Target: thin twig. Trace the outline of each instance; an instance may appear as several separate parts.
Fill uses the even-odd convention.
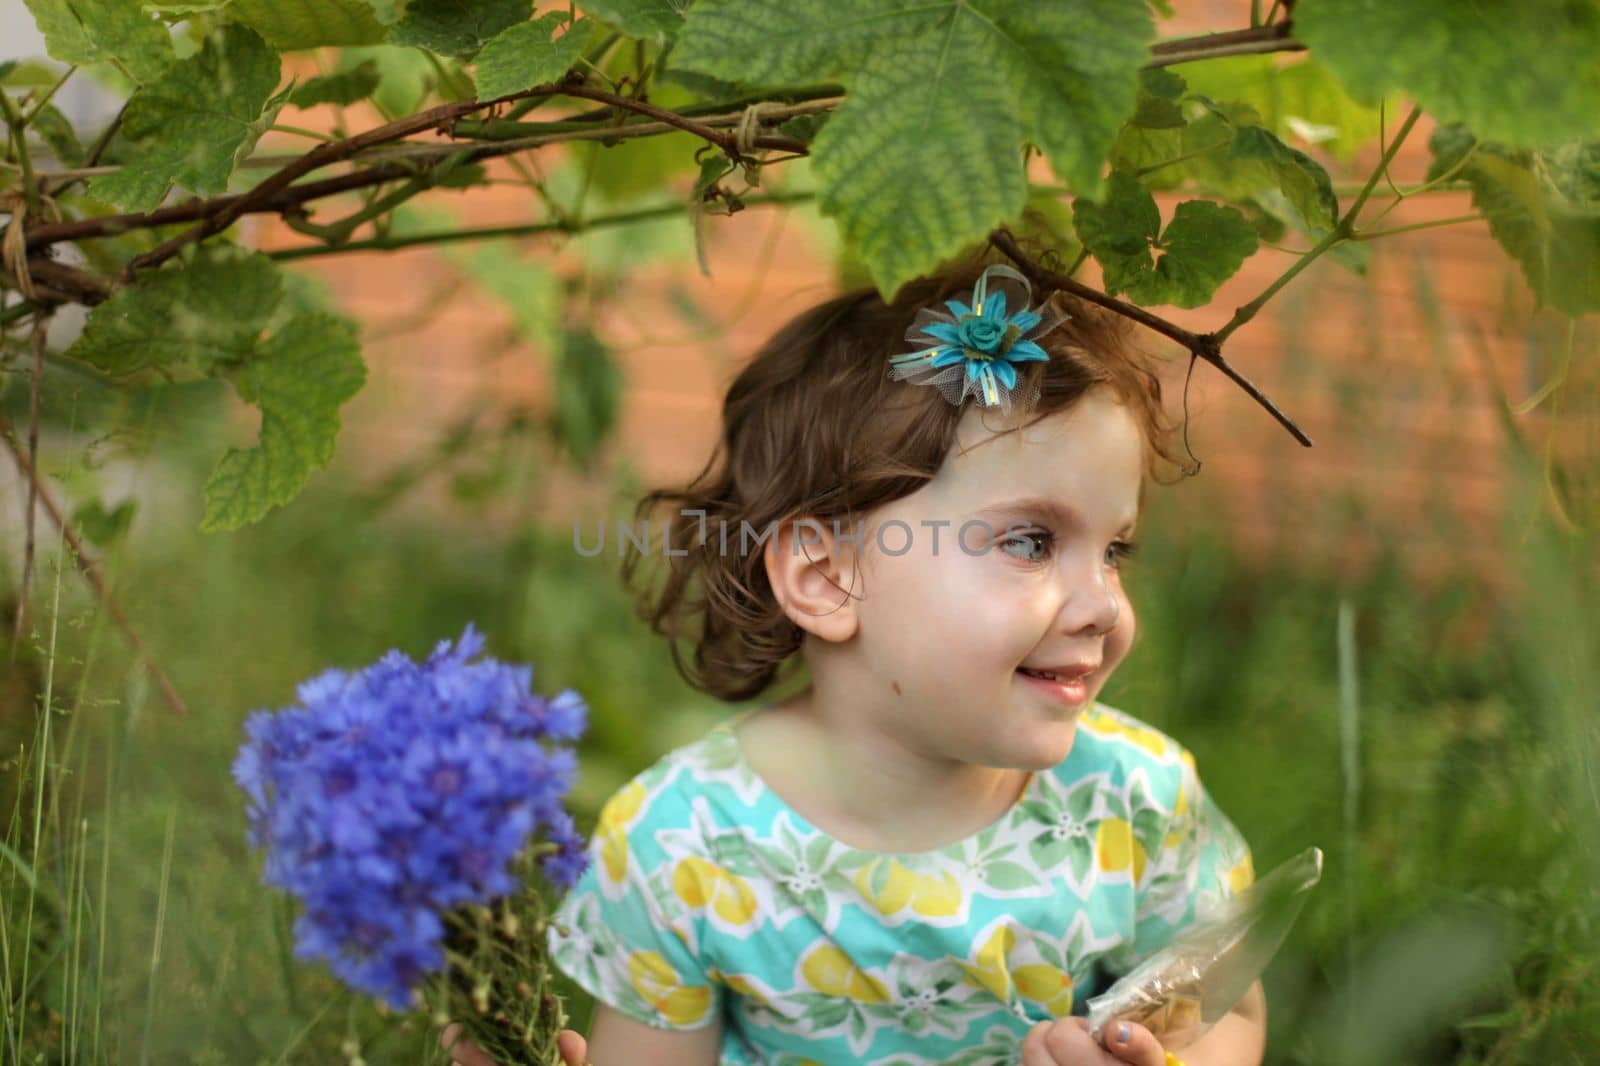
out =
[[[1151,48],[1152,58],[1142,66],[1147,69],[1221,57],[1287,51],[1304,51],[1307,45],[1290,37],[1290,24],[1285,21],[1234,31],[1208,34],[1158,43]]]
[[[134,652],[150,673],[167,702],[180,717],[187,717],[187,709],[175,687],[160,666],[151,656],[114,599],[99,568],[85,549],[81,539],[67,521],[60,507],[38,476],[35,469],[15,440],[9,422],[0,414],[0,435],[21,473],[37,490],[38,498],[62,534],[72,552],[75,561],[84,574],[97,598],[122,630]]]
[[[25,242],[29,252],[61,242],[90,239],[135,230],[200,220],[224,210],[236,217],[252,213],[280,213],[324,197],[418,175],[418,164],[409,161],[386,163],[360,171],[282,188],[267,196],[257,196],[260,186],[254,192],[193,200],[148,212],[135,212],[32,226],[26,231]],[[469,149],[468,163],[508,155],[529,147],[580,139],[620,139],[672,130],[667,123],[648,123],[603,130],[580,131],[480,145],[467,149],[459,143],[439,146],[412,146],[437,159]],[[793,148],[793,138],[760,136],[752,141],[755,148]],[[706,120],[705,125],[716,123],[737,124],[736,114]],[[809,111],[820,110],[824,101],[819,101]],[[792,110],[802,114],[801,104]]]
[[[267,252],[268,257],[281,261],[365,251],[387,251],[416,246],[463,241],[532,236],[546,233],[559,232],[575,235],[592,229],[630,224],[677,216],[686,210],[681,203],[672,203],[616,215],[604,216],[583,222],[557,221],[441,231],[347,242],[337,246],[313,245]],[[743,206],[804,203],[815,199],[815,193],[807,191],[741,198]]]
[[[438,128],[461,116],[488,106],[490,102],[466,102],[443,105],[376,128],[342,141],[320,144],[294,162],[282,168],[246,194],[202,220],[196,225],[131,260],[122,271],[121,282],[130,283],[136,271],[159,265],[188,245],[225,229],[254,206],[263,203],[310,172],[346,159],[363,149],[396,140],[427,129]]]
[[[1384,152],[1377,166],[1350,207],[1327,235],[1276,279],[1259,295],[1237,309],[1228,322],[1214,334],[1218,343],[1224,341],[1238,328],[1251,320],[1274,295],[1319,257],[1341,242],[1352,239],[1357,235],[1354,222],[1378,183],[1384,176],[1398,151],[1420,116],[1420,107],[1413,106],[1393,140]]]
[[[1237,384],[1280,423],[1304,446],[1311,447],[1312,440],[1252,382],[1229,364],[1221,353],[1221,337],[1217,334],[1197,334],[1134,305],[1126,303],[1063,275],[1045,269],[1027,255],[1007,230],[1001,228],[990,235],[990,242],[1016,263],[1032,282],[1043,288],[1061,289],[1132,320],[1181,344],[1196,356],[1213,365]]]
[[[27,487],[24,521],[25,529],[24,553],[20,582],[20,591],[14,623],[10,655],[13,660],[24,636],[35,550],[35,519],[37,480],[29,477]],[[28,450],[28,469],[37,469],[40,396],[43,372],[43,357],[49,321],[49,315],[39,315],[34,322],[31,337],[32,362],[30,386]]]
[[[1487,220],[1485,215],[1475,213],[1441,219],[1430,220],[1380,229],[1364,229],[1352,235],[1351,239],[1355,241],[1364,241],[1397,234],[1457,224]]]

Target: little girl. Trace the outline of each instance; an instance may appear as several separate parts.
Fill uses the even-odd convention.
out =
[[[1144,1026],[1113,1023],[1100,1042],[1088,1036],[1085,1002],[1253,877],[1248,846],[1203,789],[1190,753],[1173,739],[1095,698],[1134,643],[1135,617],[1120,580],[1155,459],[1169,460],[1158,379],[1129,348],[1119,319],[1054,292],[1037,303],[1022,275],[1004,265],[973,262],[909,284],[887,307],[871,289],[833,299],[795,317],[756,356],[727,391],[720,452],[686,489],[648,494],[636,518],[670,505],[664,582],[645,596],[645,613],[691,684],[727,702],[767,693],[787,664],[806,666],[810,684],[787,698],[728,719],[639,774],[604,805],[591,845],[592,866],[560,907],[548,941],[555,963],[597,1001],[589,1039],[563,1033],[563,1057],[600,1066],[724,1065],[1165,1066],[1178,1062]],[[1265,1003],[1258,985],[1204,1037],[1181,1050],[1185,1066],[1254,1066],[1264,1053]],[[454,1062],[487,1063],[476,1047],[457,1042]],[[642,556],[636,549],[622,569],[634,584]]]

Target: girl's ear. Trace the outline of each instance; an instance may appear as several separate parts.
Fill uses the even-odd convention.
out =
[[[858,566],[860,535],[814,518],[798,517],[781,522],[765,547],[763,558],[769,584],[788,617],[805,631],[835,644],[852,638],[860,624],[857,606],[861,593]]]

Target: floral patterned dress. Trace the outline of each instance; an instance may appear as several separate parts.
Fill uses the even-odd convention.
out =
[[[1243,837],[1203,790],[1191,754],[1168,736],[1113,708],[1098,703],[1084,713],[1070,755],[1052,770],[1033,774],[1018,802],[989,827],[944,848],[894,855],[850,848],[810,824],[766,786],[745,761],[730,719],[663,757],[607,801],[590,844],[592,864],[558,909],[548,942],[557,966],[602,1003],[657,1028],[689,1030],[724,1021],[719,1064],[932,1066],[1013,1066],[1023,1037],[1035,1022],[1086,1011],[1085,1001],[1168,941],[1180,927],[1253,881],[1252,857]]]

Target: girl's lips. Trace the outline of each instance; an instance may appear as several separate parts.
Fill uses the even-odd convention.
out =
[[[1030,675],[1019,670],[1017,672],[1025,681],[1056,701],[1074,707],[1080,706],[1086,702],[1088,693],[1086,676],[1078,676],[1057,681]]]

